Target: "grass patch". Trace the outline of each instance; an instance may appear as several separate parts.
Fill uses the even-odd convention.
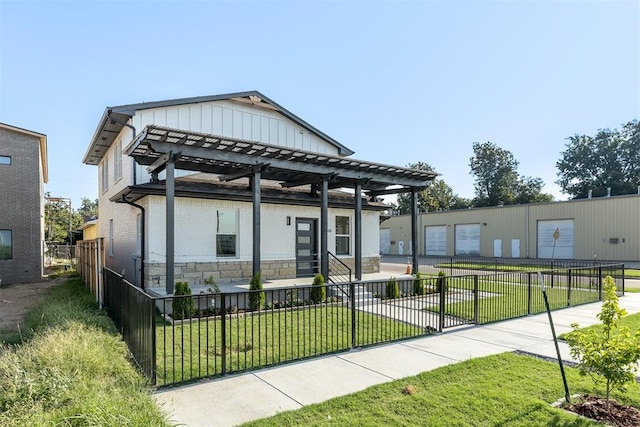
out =
[[[86,425],[107,426],[168,425],[167,421],[148,395],[148,388],[144,379],[131,364],[127,348],[118,335],[111,321],[97,308],[92,296],[84,287],[80,278],[73,278],[58,286],[51,288],[47,295],[27,316],[26,324],[30,330],[27,334],[28,340],[19,345],[0,345],[0,426]]]
[[[635,314],[627,315],[619,319],[617,322],[618,327],[628,327],[632,336],[634,334],[640,329],[640,313]],[[581,327],[580,331],[586,332],[590,330],[600,330],[603,328],[603,324],[597,324],[582,328]],[[567,333],[563,334],[558,338],[564,339],[565,336],[572,332]]]
[[[174,325],[156,323],[157,366],[157,386],[222,374],[223,358],[228,372],[236,372],[264,367],[324,354],[348,350],[351,345],[351,312],[347,307],[320,305],[295,309],[257,312],[253,314],[226,318],[226,349],[222,348],[222,321],[219,317],[212,319],[196,319],[190,323]],[[359,312],[357,323],[358,346],[362,346],[426,334],[423,329],[411,326],[394,320]]]
[[[490,271],[499,273],[502,272],[528,272],[547,271],[552,269],[550,262],[542,264],[502,264],[494,262],[455,262],[453,263],[439,263],[434,266],[444,270],[458,270]],[[623,270],[619,268],[603,267],[603,270],[606,271],[606,275],[610,275],[617,278],[622,276]],[[625,277],[632,278],[640,278],[640,270],[636,269],[625,269],[624,270]],[[591,269],[597,271],[597,267],[581,266],[571,267],[571,269],[576,271],[585,270],[589,271]],[[555,266],[556,269],[560,268],[565,269],[567,268]],[[615,265],[620,265],[616,263]]]
[[[553,407],[549,404],[565,396],[557,364],[504,352],[504,354],[476,359],[444,367],[415,376],[372,387],[356,393],[249,423],[244,426],[266,426],[279,425],[296,426],[315,425],[386,426],[392,425],[467,426],[531,426],[535,425],[572,426],[595,426],[599,424]],[[579,375],[577,369],[566,368],[571,393],[588,393],[602,394],[602,390],[594,387],[590,378]],[[640,407],[640,386],[634,383],[627,394],[615,394],[616,401]]]

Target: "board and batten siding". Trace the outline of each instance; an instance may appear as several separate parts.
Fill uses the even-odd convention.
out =
[[[460,224],[480,223],[480,256],[493,257],[495,245],[499,244],[502,257],[509,258],[513,257],[532,258],[547,256],[544,250],[539,254],[538,231],[538,222],[550,221],[545,224],[557,221],[572,220],[574,225],[574,240],[573,259],[590,260],[595,256],[599,260],[624,261],[638,261],[640,257],[640,195],[619,196],[546,203],[470,209],[419,214],[418,219],[419,255],[426,255],[425,236],[427,227],[446,225],[447,256],[453,256],[455,252],[455,225]],[[409,215],[390,217],[381,224],[382,228],[389,229],[390,239],[390,254],[397,255],[398,241],[403,241],[406,248],[411,238],[411,223]],[[560,258],[559,254],[554,253],[554,258]],[[572,253],[564,251],[567,257]]]

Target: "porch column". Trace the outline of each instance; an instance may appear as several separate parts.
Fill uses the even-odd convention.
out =
[[[329,275],[328,250],[328,179],[327,175],[322,177],[321,194],[321,224],[320,237],[321,273],[326,281]]]
[[[417,191],[414,187],[411,192],[411,232],[412,240],[411,244],[412,258],[412,274],[416,274],[418,271],[418,264],[417,241],[418,237],[417,222],[418,207],[417,202]]]
[[[354,247],[355,255],[354,261],[355,265],[355,276],[356,280],[362,280],[362,221],[361,217],[362,211],[362,199],[361,197],[362,185],[360,181],[356,179],[355,186],[355,210],[354,233],[355,243]]]
[[[174,223],[174,206],[175,184],[174,180],[175,162],[174,154],[170,151],[166,169],[166,268],[166,292],[168,295],[173,294],[174,288],[174,267],[175,255],[174,238],[175,234]]]
[[[261,191],[260,185],[261,177],[261,168],[255,166],[251,180],[253,193],[253,258],[252,275],[255,276],[260,271],[261,255]]]

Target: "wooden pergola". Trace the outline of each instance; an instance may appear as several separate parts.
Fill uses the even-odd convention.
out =
[[[437,173],[363,161],[345,157],[322,154],[252,141],[152,125],[147,125],[124,151],[139,164],[146,166],[154,181],[158,181],[158,174],[165,170],[166,220],[166,290],[168,294],[173,294],[174,274],[174,235],[175,169],[209,173],[218,175],[221,181],[231,181],[249,177],[252,194],[253,218],[253,273],[260,271],[260,241],[261,179],[277,181],[285,188],[311,185],[312,191],[319,196],[321,209],[320,222],[320,273],[328,278],[328,193],[331,188],[353,188],[355,198],[354,247],[355,278],[362,279],[362,230],[361,215],[363,194],[373,200],[380,195],[411,192],[413,271],[417,271],[417,193],[423,189],[436,177]]]

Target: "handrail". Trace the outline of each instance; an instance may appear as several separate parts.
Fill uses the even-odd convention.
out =
[[[328,282],[335,283],[331,277],[331,270],[336,270],[338,278],[343,277],[343,279],[338,283],[350,283],[352,280],[352,272],[348,265],[342,261],[335,255],[329,251],[327,251],[328,256],[329,260],[329,276],[327,279]]]

